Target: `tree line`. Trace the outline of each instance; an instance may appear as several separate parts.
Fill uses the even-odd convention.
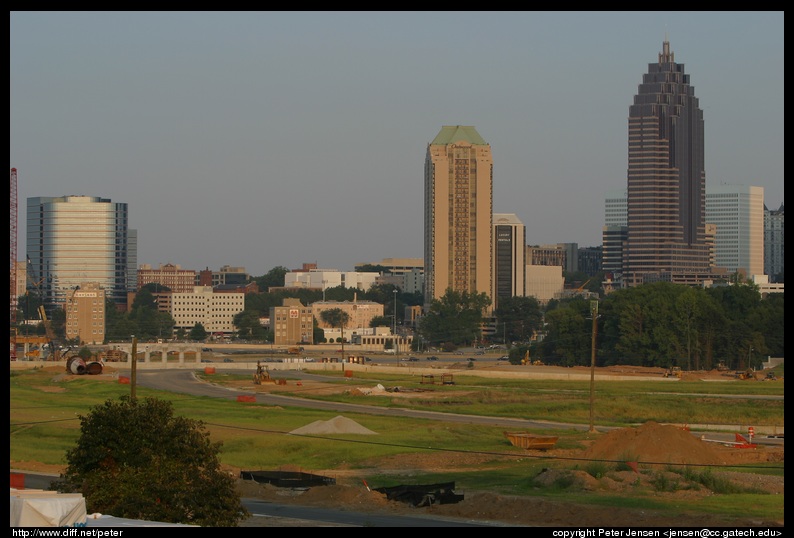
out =
[[[597,300],[596,324],[592,324],[594,300],[578,298],[553,300],[542,306],[534,297],[499,298],[491,320],[483,316],[492,302],[486,294],[449,291],[443,296],[431,302],[415,328],[414,347],[418,352],[431,348],[450,350],[465,346],[499,343],[507,345],[514,363],[529,352],[531,358],[562,366],[590,365],[594,330],[596,363],[600,366],[635,365],[669,368],[677,365],[686,370],[711,369],[722,363],[729,369],[757,368],[767,356],[784,357],[783,335],[784,293],[772,293],[763,299],[757,286],[750,282],[737,280],[730,285],[704,288],[660,282],[615,291]],[[321,300],[338,301],[366,300],[384,304],[384,315],[372,321],[377,324],[390,326],[395,321],[406,332],[414,329],[401,320],[406,306],[424,305],[422,293],[406,293],[391,284],[375,285],[365,292],[340,286],[323,290],[283,290],[285,267],[275,267],[265,275],[253,278],[264,292],[246,295],[245,309],[234,318],[236,338],[250,341],[273,342],[273,334],[260,324],[260,318],[269,316],[270,307],[282,306],[284,298],[298,298],[305,306]],[[141,341],[172,337],[201,341],[208,336],[201,326],[174,331],[174,321],[170,314],[158,311],[152,283],[139,290],[129,312],[121,312],[109,301],[106,310],[106,341],[124,341],[135,335]],[[29,319],[41,302],[25,295],[19,300],[20,319]],[[51,322],[56,333],[63,339],[65,313],[55,310]],[[19,333],[44,334],[44,328],[19,325]],[[315,342],[324,341],[322,330],[315,328]]]

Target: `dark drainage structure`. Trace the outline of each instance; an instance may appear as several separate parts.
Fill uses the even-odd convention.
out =
[[[277,471],[240,471],[240,479],[256,481],[258,483],[265,483],[280,487],[308,487],[330,485],[335,485],[337,481],[333,478],[301,472]]]
[[[460,502],[464,499],[464,495],[454,493],[455,482],[444,483],[425,485],[403,485],[391,487],[374,488],[375,491],[385,494],[388,500],[400,501],[411,505],[417,507],[429,506],[433,504],[451,504]]]

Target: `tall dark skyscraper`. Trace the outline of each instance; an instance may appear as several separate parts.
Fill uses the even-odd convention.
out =
[[[632,286],[655,281],[666,281],[685,284],[697,284],[710,277],[709,245],[706,238],[705,204],[704,125],[703,114],[683,64],[676,63],[669,42],[665,40],[657,63],[650,63],[628,112],[627,236],[623,256],[623,286]]]

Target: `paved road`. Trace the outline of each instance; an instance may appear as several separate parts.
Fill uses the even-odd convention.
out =
[[[368,405],[321,401],[289,396],[259,393],[249,393],[222,387],[197,380],[193,370],[163,370],[155,371],[149,370],[137,372],[138,385],[149,388],[198,396],[216,397],[235,400],[241,394],[255,396],[257,403],[282,406],[300,407],[338,412],[350,412],[400,417],[421,418],[451,422],[475,424],[484,424],[517,429],[557,429],[562,428],[584,430],[589,429],[589,425],[571,424],[511,418],[468,415],[410,409],[373,407]],[[323,377],[291,370],[289,374],[302,379],[328,379]],[[596,427],[600,431],[610,431],[611,427]]]
[[[374,407],[369,405],[321,401],[289,396],[259,393],[248,393],[203,382],[197,379],[193,370],[143,370],[137,372],[138,385],[160,390],[202,396],[235,399],[242,394],[255,396],[257,403],[290,407],[301,407],[338,412],[350,412],[389,416],[419,418],[449,422],[490,425],[519,430],[528,429],[571,429],[586,432],[589,428],[589,424],[577,424],[525,419],[458,414],[411,409]],[[705,436],[710,440],[730,442],[735,440],[735,433],[725,433],[708,430],[698,430],[696,426],[690,425],[693,435],[700,437]],[[752,440],[758,444],[783,446],[784,442],[782,437],[764,437],[759,435]],[[283,373],[295,378],[306,379],[327,379],[325,376],[310,374],[297,370],[283,371]],[[617,428],[606,426],[594,426],[598,432],[607,432]],[[230,373],[240,373],[236,370]]]

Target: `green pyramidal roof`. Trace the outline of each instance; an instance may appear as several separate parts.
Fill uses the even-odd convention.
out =
[[[476,145],[488,145],[473,126],[458,126],[443,126],[441,130],[431,143],[433,145],[446,145],[461,141],[466,141]]]

